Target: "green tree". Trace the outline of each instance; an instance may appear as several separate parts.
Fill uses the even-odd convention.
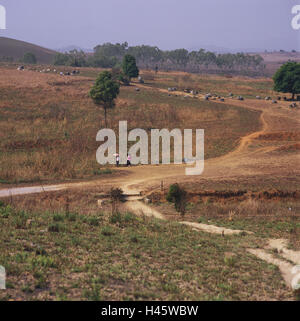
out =
[[[57,53],[54,57],[53,64],[56,65],[68,65],[69,58],[67,54],[59,53]]]
[[[32,53],[30,52],[28,52],[24,54],[23,58],[23,62],[29,64],[36,64],[37,62],[36,56]]]
[[[107,109],[111,109],[115,106],[114,101],[118,95],[119,93],[119,86],[118,82],[117,82],[112,79],[112,75],[111,73],[107,71],[102,71],[99,75],[95,83],[90,91],[90,96],[95,104],[95,105],[100,106],[102,106],[104,110],[105,122],[105,127],[107,127]]]
[[[127,77],[128,77],[130,83],[131,78],[133,78],[138,77],[139,73],[139,70],[136,64],[136,60],[134,56],[128,54],[124,56],[123,61],[122,67],[124,75]]]
[[[69,59],[68,64],[69,65],[73,67],[82,67],[86,65],[86,56],[84,52],[82,51],[77,51],[76,49],[74,50],[69,51],[68,55]]]
[[[279,68],[273,77],[274,85],[274,90],[278,92],[289,93],[293,94],[292,95],[292,99],[294,99],[295,95],[296,94],[300,94],[300,63],[294,62],[287,62]]]
[[[87,65],[85,52],[81,51],[73,50],[68,53],[57,53],[54,58],[53,64],[56,65],[62,65],[76,67],[82,67]]]
[[[97,53],[92,56],[88,58],[88,65],[95,67],[108,68],[114,68],[117,63],[117,58],[113,56],[106,56]]]
[[[181,212],[180,213],[183,217],[186,211],[187,199],[187,192],[176,183],[171,185],[170,185],[168,193],[166,198],[168,202],[174,203],[175,204],[175,208],[177,212]]]

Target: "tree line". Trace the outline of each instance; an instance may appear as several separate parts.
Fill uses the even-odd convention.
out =
[[[147,69],[162,70],[166,71],[171,70],[180,70],[190,72],[207,72],[211,71],[224,72],[245,72],[250,71],[258,73],[263,73],[265,66],[263,58],[259,55],[251,55],[242,53],[230,54],[232,53],[219,54],[201,49],[198,51],[189,51],[185,49],[180,49],[164,51],[154,46],[143,45],[139,46],[129,46],[127,42],[120,44],[107,43],[94,47],[94,54],[87,54],[82,51],[73,50],[67,53],[57,53],[54,59],[54,65],[66,65],[76,67],[84,67],[82,66],[109,68],[120,68],[122,63],[123,57],[128,54],[135,57],[139,68]]]

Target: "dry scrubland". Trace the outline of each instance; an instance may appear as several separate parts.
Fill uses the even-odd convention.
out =
[[[141,72],[146,84],[137,93],[134,86],[122,87],[115,109],[109,112],[109,127],[117,129],[119,120],[128,120],[129,128],[205,128],[205,175],[190,178],[181,175],[180,168],[140,166],[129,169],[102,168],[96,163],[95,154],[98,145],[95,141],[96,132],[103,127],[103,112],[93,105],[87,94],[99,70],[82,68],[80,76],[64,77],[35,71],[46,67],[34,66],[32,71],[17,72],[13,66],[0,68],[0,188],[79,179],[92,180],[94,184],[67,191],[10,197],[0,204],[0,264],[7,268],[7,291],[0,294],[1,300],[153,300],[293,300],[299,298],[286,285],[278,268],[249,254],[246,249],[263,248],[269,238],[286,238],[291,248],[299,250],[300,229],[299,174],[296,157],[299,152],[299,124],[297,120],[298,111],[289,109],[286,104],[273,105],[269,102],[255,101],[256,95],[276,97],[269,78],[260,79],[167,73]],[[120,204],[118,213],[111,215],[111,206],[109,202],[100,209],[97,205],[100,193],[108,191],[111,187],[129,183],[144,192],[152,201],[151,207],[160,211],[167,220],[163,221],[127,213],[126,204]],[[177,223],[182,219],[166,198],[168,185],[178,181],[187,190],[188,198],[185,220],[251,231],[255,233],[227,236],[210,234],[193,230]],[[186,88],[226,95],[230,92],[247,98],[244,102],[226,99],[224,103],[173,95],[168,97],[167,87]],[[165,189],[160,191],[160,182],[163,175]],[[256,131],[249,139],[240,139]]]
[[[51,74],[43,74],[33,71],[24,71],[10,70],[2,68],[0,79],[0,124],[1,128],[0,137],[1,162],[0,175],[0,183],[4,184],[29,183],[33,182],[87,178],[97,177],[111,172],[110,168],[102,168],[95,162],[95,154],[99,144],[95,140],[96,132],[104,126],[102,109],[96,107],[87,95],[95,77],[63,77]],[[182,97],[169,97],[164,93],[160,93],[149,88],[143,88],[140,92],[136,92],[134,86],[122,88],[114,110],[109,112],[109,127],[118,132],[118,120],[127,120],[129,130],[133,128],[144,128],[150,133],[151,128],[170,128],[205,128],[205,158],[217,157],[230,151],[237,145],[240,137],[258,129],[259,125],[258,121],[260,113],[225,104],[219,104],[191,99],[187,100]],[[160,85],[163,79],[161,75],[156,76],[152,74],[153,80],[149,81],[149,85]],[[183,84],[187,75],[176,75],[173,77]],[[87,69],[84,73],[96,75],[95,71]],[[237,89],[244,95],[243,86]],[[204,80],[208,87],[204,90],[210,90],[210,84]],[[219,85],[216,79],[217,89]]]
[[[296,296],[286,287],[277,267],[259,260],[245,252],[245,248],[257,248],[266,242],[262,239],[257,240],[257,235],[238,235],[225,237],[194,231],[187,227],[171,221],[167,222],[150,218],[133,215],[120,206],[120,214],[110,215],[110,205],[99,211],[96,205],[97,191],[103,191],[100,186],[91,190],[45,194],[38,196],[15,197],[11,207],[0,206],[1,242],[0,261],[8,270],[7,292],[1,293],[0,299],[29,300],[292,300]]]

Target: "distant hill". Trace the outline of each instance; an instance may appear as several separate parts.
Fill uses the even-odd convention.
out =
[[[4,37],[0,37],[0,57],[13,57],[15,61],[16,61],[22,58],[26,52],[30,52],[36,55],[38,63],[42,63],[49,64],[53,61],[56,51],[44,48],[27,42],[22,41]]]

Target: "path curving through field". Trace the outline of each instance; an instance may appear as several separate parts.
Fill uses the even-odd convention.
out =
[[[249,175],[278,175],[283,173],[289,176],[300,175],[299,160],[299,155],[296,153],[273,155],[269,153],[277,148],[276,144],[267,146],[251,145],[262,135],[267,135],[273,132],[282,132],[293,131],[300,132],[300,114],[299,109],[291,111],[287,102],[280,102],[280,106],[274,106],[269,102],[251,99],[244,101],[229,99],[229,104],[240,107],[261,112],[261,129],[242,137],[236,149],[223,156],[205,161],[205,168],[202,175],[195,177],[185,176],[185,165],[154,165],[136,166],[129,168],[120,168],[120,170],[125,171],[127,175],[108,179],[104,178],[90,181],[50,185],[29,186],[0,189],[0,198],[13,197],[19,195],[36,194],[78,188],[97,186],[112,186],[121,187],[126,194],[146,193],[158,189],[162,180],[166,186],[173,182],[191,182],[199,183],[203,178],[208,180],[237,179]],[[300,265],[300,253],[287,249],[287,240],[274,240],[270,239],[267,247],[259,249],[248,249],[249,253],[267,262],[278,266],[288,286],[290,286],[293,275],[291,270],[293,266],[291,262]],[[217,226],[187,222],[180,222],[195,230],[226,235],[245,233],[251,232],[227,229]],[[162,213],[137,200],[127,202],[127,207],[135,213],[155,217],[159,219],[165,219]],[[275,257],[269,251],[275,249],[280,257]],[[165,93],[169,92],[163,89],[155,89]],[[177,95],[187,95],[177,91]],[[144,88],[148,86],[136,85]],[[213,102],[224,104],[216,100]]]

